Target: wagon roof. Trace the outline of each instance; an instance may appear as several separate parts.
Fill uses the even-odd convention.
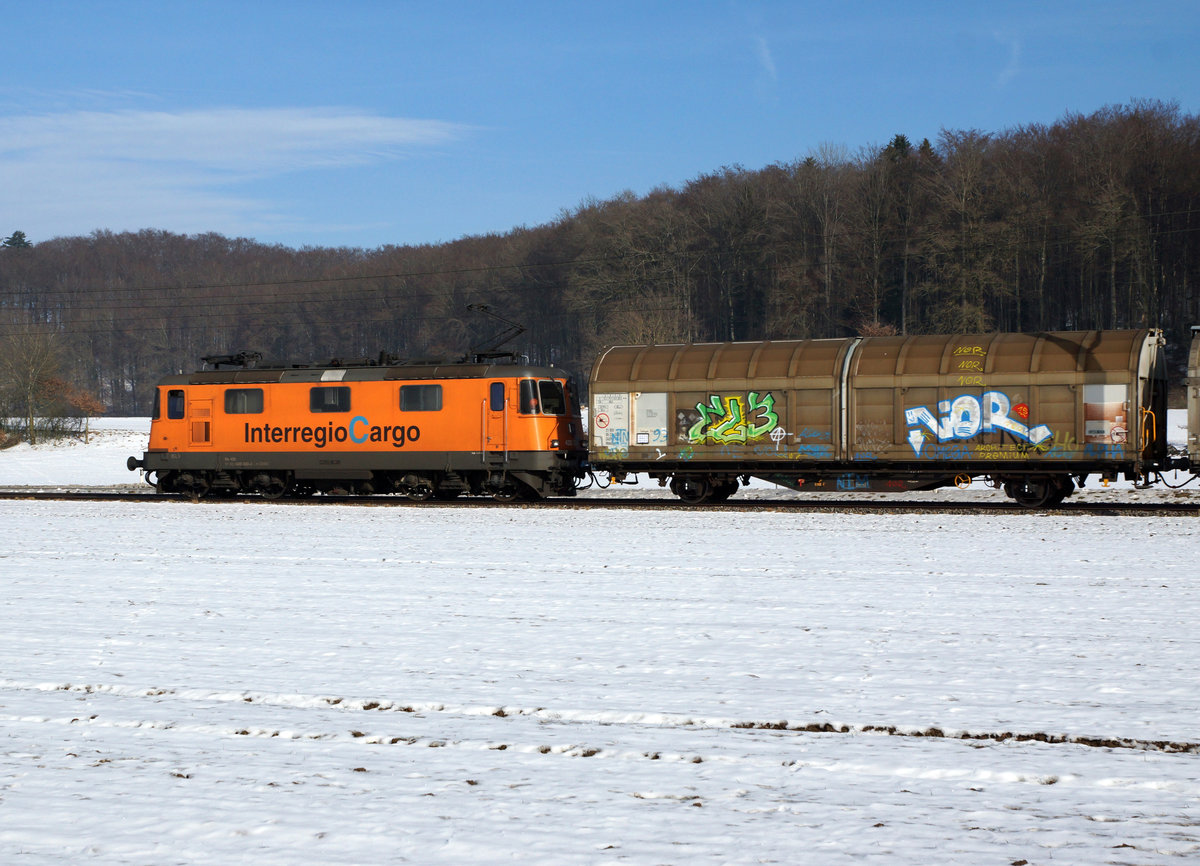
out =
[[[853,372],[860,375],[944,375],[957,371],[956,359],[965,352],[983,359],[988,373],[1021,373],[1028,374],[1122,372],[1136,371],[1147,340],[1160,340],[1159,332],[1143,329],[1067,332],[966,334],[688,344],[613,346],[601,352],[592,368],[591,388],[612,384],[685,381],[808,380],[817,388],[839,377],[852,348]]]

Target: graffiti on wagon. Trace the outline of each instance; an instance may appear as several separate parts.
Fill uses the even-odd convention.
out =
[[[926,405],[907,409],[905,415],[908,431],[907,440],[918,458],[928,437],[941,443],[971,439],[981,434],[1003,430],[1024,442],[1036,445],[1052,437],[1052,432],[1047,425],[1030,426],[1024,422],[1028,419],[1029,409],[1024,403],[1014,405],[1006,393],[990,389],[979,396],[964,394],[953,399],[940,401],[936,406],[940,414],[935,415]]]
[[[761,394],[752,390],[744,398],[740,395],[711,395],[708,402],[697,402],[695,408],[699,417],[687,432],[687,441],[694,444],[743,444],[760,440],[772,433],[779,425],[779,417],[775,409],[775,397],[770,393]]]

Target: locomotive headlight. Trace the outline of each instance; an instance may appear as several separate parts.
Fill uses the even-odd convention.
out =
[[[551,442],[551,448],[556,450],[559,446],[559,440],[554,438]]]

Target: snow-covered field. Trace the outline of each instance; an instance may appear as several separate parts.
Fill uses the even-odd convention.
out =
[[[279,505],[250,500],[203,504],[0,502],[0,861],[7,863],[726,863],[1184,863],[1200,859],[1200,581],[1195,517],[1093,517],[1056,512],[990,516],[416,508]],[[0,486],[129,484],[124,458],[142,450],[143,435],[113,420],[94,444],[0,451]]]

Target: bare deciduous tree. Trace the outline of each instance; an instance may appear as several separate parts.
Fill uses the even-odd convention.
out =
[[[3,414],[12,415],[19,419],[31,444],[36,444],[38,421],[51,406],[57,396],[54,383],[60,369],[61,359],[58,333],[48,326],[29,323],[10,327],[0,349],[0,391],[8,408]]]

